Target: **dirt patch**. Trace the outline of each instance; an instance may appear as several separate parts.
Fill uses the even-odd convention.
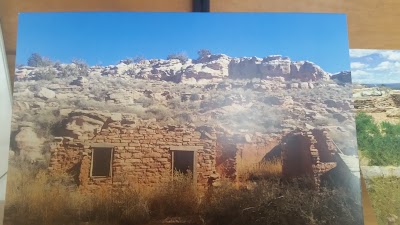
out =
[[[5,202],[1,200],[0,201],[0,225],[3,225],[4,213],[4,208]]]
[[[399,123],[400,121],[400,119],[399,118],[391,117],[387,117],[387,116],[386,112],[381,112],[379,113],[365,113],[368,115],[372,116],[377,123],[386,122],[395,123]]]

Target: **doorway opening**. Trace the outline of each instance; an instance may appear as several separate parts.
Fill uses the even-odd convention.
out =
[[[173,171],[181,173],[185,175],[193,175],[194,171],[194,151],[174,151],[173,154]]]
[[[111,177],[112,173],[112,161],[113,149],[111,148],[93,148],[92,153],[91,175],[91,177]]]

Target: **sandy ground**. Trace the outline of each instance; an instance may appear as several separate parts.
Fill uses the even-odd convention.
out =
[[[395,117],[387,117],[385,112],[381,112],[383,113],[367,113],[365,114],[370,115],[374,118],[375,122],[376,122],[380,123],[385,121],[388,122],[396,124],[396,123],[400,123],[400,119]]]

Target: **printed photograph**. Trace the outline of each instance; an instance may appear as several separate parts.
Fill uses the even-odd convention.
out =
[[[400,208],[400,50],[377,50],[353,49],[350,51],[351,61],[352,78],[354,86],[354,106],[357,113],[356,119],[357,129],[357,135],[361,167],[363,175],[367,182],[368,191],[380,225],[393,224],[400,224]]]
[[[14,86],[9,167],[7,183],[4,225],[44,224],[133,225],[244,225],[270,224],[275,225],[363,225],[360,183],[360,172],[352,94],[346,18],[344,14],[236,13],[22,13],[19,17],[18,42]]]

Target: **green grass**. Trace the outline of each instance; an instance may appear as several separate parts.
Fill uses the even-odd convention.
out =
[[[361,151],[363,156],[365,156],[370,160],[369,163],[370,165],[379,166],[400,166],[400,124],[392,124],[387,122],[383,122],[379,124],[375,122],[372,116],[367,115],[364,113],[359,113],[356,117],[357,138],[359,150]]]
[[[371,183],[368,188],[368,192],[375,212],[377,217],[378,223],[380,225],[388,225],[388,218],[394,215],[400,218],[400,178],[394,177],[380,177],[378,178],[374,178],[370,181]],[[397,220],[397,224],[400,224],[400,220]]]

